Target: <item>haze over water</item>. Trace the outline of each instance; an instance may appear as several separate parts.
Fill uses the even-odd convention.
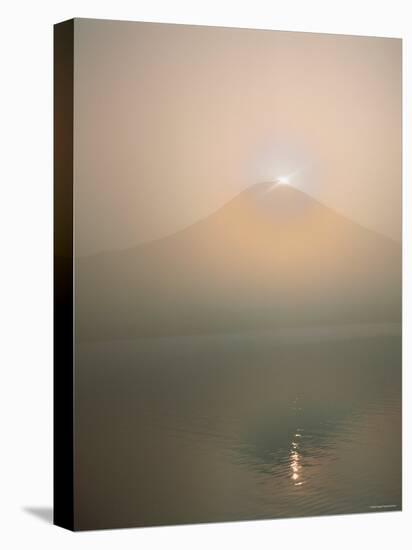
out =
[[[80,529],[134,525],[153,525],[394,510],[401,509],[401,404],[400,249],[396,243],[353,223],[296,190],[280,188],[268,194],[266,184],[251,187],[213,215],[168,238],[121,251],[108,252],[77,260],[76,328],[76,521]]]
[[[80,348],[78,413],[83,420],[77,428],[79,454],[77,470],[80,495],[78,513],[81,526],[152,525],[394,510],[401,509],[401,436],[400,369],[393,367],[400,362],[400,326],[370,326],[359,336],[348,326],[293,331],[282,341],[271,340],[270,334],[240,334],[225,338],[189,337],[86,344]]]

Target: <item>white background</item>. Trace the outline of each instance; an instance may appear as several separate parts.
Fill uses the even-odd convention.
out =
[[[16,1],[2,4],[0,38],[0,126],[1,152],[0,173],[0,367],[0,546],[5,549],[128,548],[269,548],[399,549],[407,547],[408,523],[412,524],[411,502],[411,477],[407,467],[404,471],[404,511],[400,513],[370,514],[309,519],[285,520],[79,533],[74,534],[53,526],[39,514],[50,518],[52,502],[52,24],[72,16],[202,24],[404,37],[404,111],[405,153],[410,150],[411,94],[412,25],[407,0],[306,0],[259,1],[150,1],[94,0]],[[408,192],[409,174],[404,157],[404,266],[405,270],[404,309],[405,326],[404,341],[404,466],[410,456],[410,439],[405,436],[411,423],[410,377],[408,371],[411,355],[410,298],[410,225],[406,213],[411,211],[411,200]]]

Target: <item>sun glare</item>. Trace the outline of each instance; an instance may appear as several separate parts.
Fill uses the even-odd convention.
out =
[[[276,179],[277,183],[282,185],[286,185],[290,182],[289,181],[288,177],[282,176]]]

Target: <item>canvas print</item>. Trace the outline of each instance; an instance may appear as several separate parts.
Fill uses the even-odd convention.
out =
[[[55,523],[77,530],[392,511],[401,510],[401,322],[402,318],[401,197],[401,43],[400,39],[163,24],[77,19],[55,26],[55,408]]]

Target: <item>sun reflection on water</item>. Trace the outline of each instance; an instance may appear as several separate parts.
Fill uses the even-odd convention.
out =
[[[303,484],[302,475],[302,459],[301,454],[299,448],[299,439],[303,435],[298,431],[294,434],[290,449],[289,456],[290,476],[295,486],[300,486]]]

